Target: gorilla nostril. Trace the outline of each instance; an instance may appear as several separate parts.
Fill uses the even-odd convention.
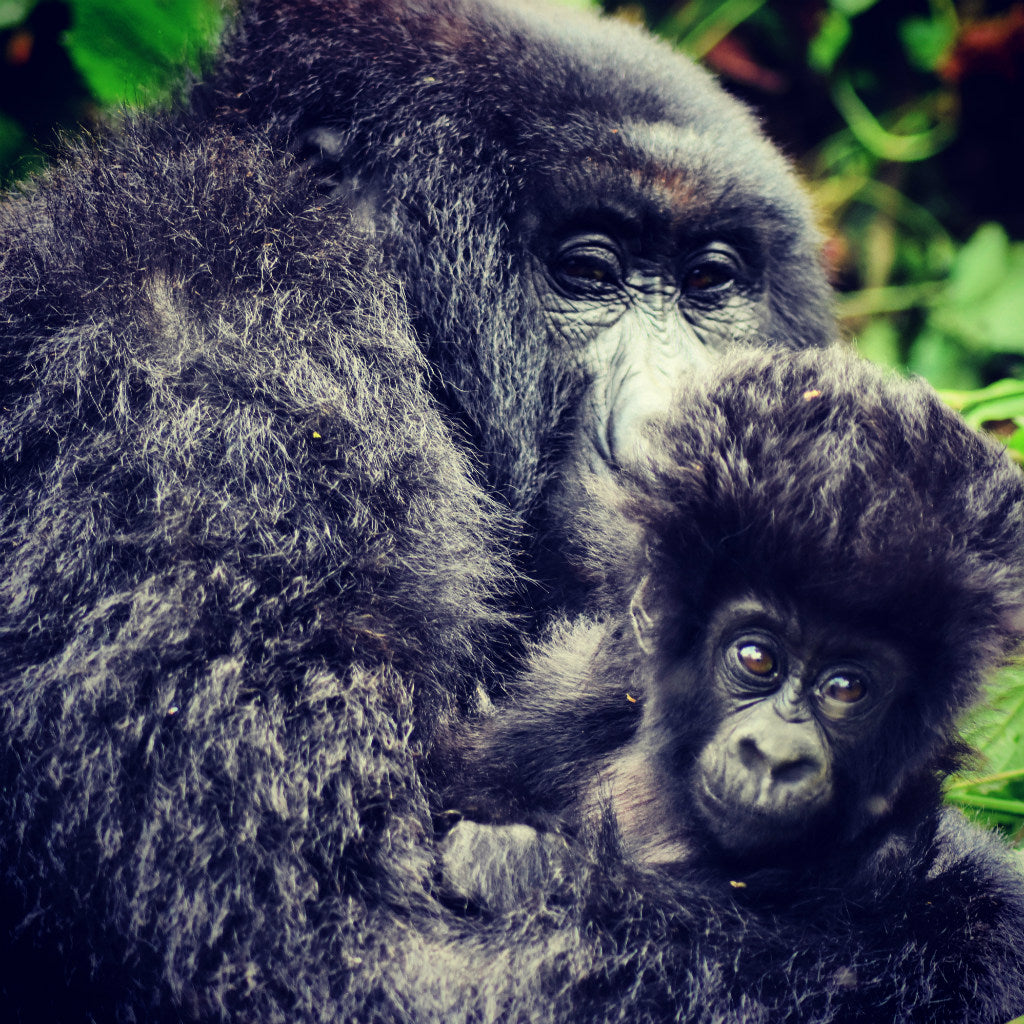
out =
[[[774,782],[791,786],[808,780],[819,774],[821,767],[820,763],[812,759],[806,758],[797,758],[797,759],[773,765],[771,769],[771,775]]]
[[[737,739],[735,749],[738,760],[745,770],[760,779],[767,778],[772,785],[796,786],[817,776],[823,770],[822,761],[799,749],[800,745],[773,742],[773,737],[758,737],[754,735],[745,735]]]
[[[742,737],[737,744],[737,750],[739,759],[744,768],[759,775],[765,770],[767,759],[758,746],[756,740],[750,737]]]

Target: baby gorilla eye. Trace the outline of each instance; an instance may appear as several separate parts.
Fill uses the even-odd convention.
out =
[[[820,693],[827,699],[846,704],[852,704],[862,699],[867,693],[867,687],[864,681],[855,675],[844,673],[837,673],[827,678],[820,687]]]
[[[770,678],[777,672],[777,660],[771,648],[760,642],[739,642],[735,649],[736,657],[740,665],[746,672],[759,678]]]

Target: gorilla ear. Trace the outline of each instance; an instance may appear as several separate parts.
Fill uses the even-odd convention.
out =
[[[650,575],[645,575],[634,592],[629,605],[630,620],[638,643],[644,654],[651,655],[655,649],[654,645],[656,621],[648,612],[645,606],[645,600],[649,595]]]

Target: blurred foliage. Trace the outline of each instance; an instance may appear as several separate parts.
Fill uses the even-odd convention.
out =
[[[181,82],[183,68],[197,69],[203,54],[210,51],[223,23],[222,5],[216,0],[0,0],[0,185],[26,174],[58,147],[60,135],[95,125],[100,116],[115,115],[123,105],[137,105],[167,99]]]
[[[923,374],[941,389],[972,390],[1004,377],[1024,376],[1024,248],[1010,239],[1024,237],[1024,197],[1019,170],[1020,139],[1024,139],[1024,3],[986,3],[981,0],[653,0],[634,6],[610,2],[606,5],[625,15],[640,18],[715,69],[726,84],[763,114],[769,131],[801,164],[828,236],[827,257],[842,298],[838,309],[847,329],[867,356]]]
[[[1018,152],[1024,136],[1024,3],[947,0],[602,0],[609,13],[644,23],[717,72],[725,85],[759,111],[769,132],[798,163],[810,187],[827,238],[826,256],[840,296],[839,313],[846,330],[867,357],[926,376],[975,427],[992,431],[1024,463],[1024,240],[1024,194]],[[219,0],[0,0],[0,182],[24,175],[56,148],[60,134],[114,115],[122,105],[158,102],[172,95],[184,67],[196,68],[212,48],[223,19]],[[948,799],[1024,838],[1024,662],[995,679],[986,708],[965,725],[967,734],[985,756],[976,773],[951,782]],[[596,6],[599,0],[559,0],[570,7]]]
[[[981,710],[973,714],[965,730],[966,739],[984,755],[975,770],[964,774],[947,785],[947,799],[990,824],[1002,827],[1013,835],[1018,845],[1024,847],[1024,665],[1018,664],[1003,671],[990,687],[989,698]]]

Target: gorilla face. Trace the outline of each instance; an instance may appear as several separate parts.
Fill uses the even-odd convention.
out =
[[[764,856],[768,851],[803,843],[834,821],[841,820],[843,806],[874,807],[876,812],[888,809],[891,794],[862,792],[863,766],[881,755],[876,738],[891,733],[890,712],[899,697],[910,689],[913,651],[903,649],[896,639],[797,607],[751,595],[724,602],[716,611],[706,637],[704,685],[721,707],[718,725],[697,756],[686,789],[694,795],[695,810],[704,826],[728,854]]]
[[[317,43],[339,81],[293,128],[312,145],[332,190],[353,197],[393,258],[420,335],[436,367],[438,393],[478,452],[490,484],[528,517],[558,519],[580,496],[578,476],[628,463],[646,420],[667,411],[672,394],[687,372],[736,340],[755,339],[794,348],[823,343],[833,337],[829,295],[807,206],[783,158],[764,140],[750,115],[687,60],[623,25],[513,4],[454,3],[443,19],[403,4],[381,3],[375,34],[352,30],[348,6],[335,7]],[[235,89],[252,104],[267,87],[244,76]],[[289,91],[292,68],[278,70],[274,98]],[[561,510],[542,497],[554,493],[565,496]],[[380,65],[385,49],[401,76]]]
[[[698,849],[723,862],[762,865],[807,859],[804,847],[823,854],[853,840],[866,825],[890,813],[903,778],[888,745],[895,734],[913,733],[910,695],[919,683],[919,645],[875,622],[853,622],[845,613],[801,600],[780,590],[736,591],[707,595],[708,610],[694,621],[663,606],[674,580],[687,576],[687,563],[668,561],[642,583],[631,601],[631,622],[647,659],[633,685],[643,696],[638,731],[622,757],[613,759],[593,792],[610,792],[623,836],[634,857],[652,862],[686,860]],[[922,734],[916,741],[923,748],[929,740]]]
[[[645,422],[667,413],[682,377],[735,340],[749,339],[766,325],[764,268],[755,239],[722,225],[705,230],[692,227],[689,207],[640,184],[633,196],[616,208],[597,202],[562,211],[536,224],[531,242],[538,302],[548,318],[554,343],[579,362],[588,387],[577,425],[577,450],[581,462],[590,470],[606,469],[629,461],[636,454]]]

